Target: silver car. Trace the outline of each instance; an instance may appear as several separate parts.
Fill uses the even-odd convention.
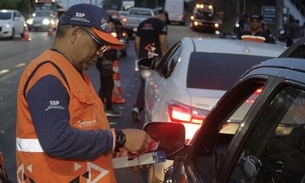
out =
[[[278,57],[286,48],[281,45],[271,44],[229,39],[203,38],[184,38],[178,42],[164,55],[156,66],[145,70],[147,73],[145,91],[145,122],[163,121],[172,122],[176,122],[184,124],[186,131],[186,141],[189,141],[202,123],[207,115],[223,95],[243,73],[249,69],[254,65],[268,59]],[[156,177],[161,180],[163,179],[163,169],[168,167],[171,162],[167,161],[166,163],[156,164],[153,166],[154,170],[151,177]],[[226,126],[223,130],[228,132],[236,130],[239,124],[233,123]],[[251,98],[247,103],[251,104],[255,98]],[[240,122],[237,118],[234,122]],[[141,61],[139,63],[141,67]]]

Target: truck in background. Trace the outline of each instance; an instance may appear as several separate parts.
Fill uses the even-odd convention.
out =
[[[134,7],[134,3],[135,5],[134,1],[126,0],[122,0],[122,9],[121,7],[122,11],[129,11],[130,8]]]
[[[186,16],[187,12],[185,8],[185,4],[184,0],[166,0],[165,3],[164,9],[168,12],[169,23],[179,23],[181,25],[185,25],[186,21]]]
[[[222,23],[222,20],[220,14],[217,12],[215,10],[212,4],[207,3],[204,3],[200,4],[196,4],[195,8],[194,8],[192,16],[190,18],[190,28],[195,31],[203,30],[208,31],[214,31],[214,32],[219,29]]]
[[[131,7],[133,8],[130,8],[128,15],[125,17],[126,19],[125,29],[129,37],[131,38],[135,37],[135,33],[137,32],[137,29],[140,23],[150,17],[153,17],[155,14],[153,9],[149,8],[135,7]]]

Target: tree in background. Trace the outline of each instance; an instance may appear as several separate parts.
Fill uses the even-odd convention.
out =
[[[16,9],[20,11],[26,18],[31,11],[31,2],[32,4],[31,0],[0,0],[0,9]]]
[[[103,3],[103,9],[106,10],[112,9],[113,10],[120,10],[122,6],[122,0],[104,0]]]
[[[145,7],[150,8],[163,7],[165,3],[165,0],[134,0],[135,4],[135,7]]]

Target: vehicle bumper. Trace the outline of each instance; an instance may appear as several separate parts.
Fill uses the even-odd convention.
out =
[[[220,28],[221,24],[216,22],[206,22],[196,21],[192,21],[190,25],[192,27],[190,28],[197,29],[203,29],[218,30]]]
[[[46,25],[41,23],[42,24],[27,24],[28,28],[31,29],[44,30],[48,30],[49,26],[50,25]],[[53,28],[55,28],[55,25],[50,26]]]
[[[10,37],[12,34],[12,28],[10,27],[0,27],[0,37],[3,38]]]

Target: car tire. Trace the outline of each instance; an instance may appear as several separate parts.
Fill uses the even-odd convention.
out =
[[[23,37],[24,39],[24,36],[25,28],[24,28],[22,33],[20,34],[22,39]]]
[[[12,33],[10,37],[8,38],[13,39],[14,39],[15,35],[15,29],[13,27],[12,32]]]

